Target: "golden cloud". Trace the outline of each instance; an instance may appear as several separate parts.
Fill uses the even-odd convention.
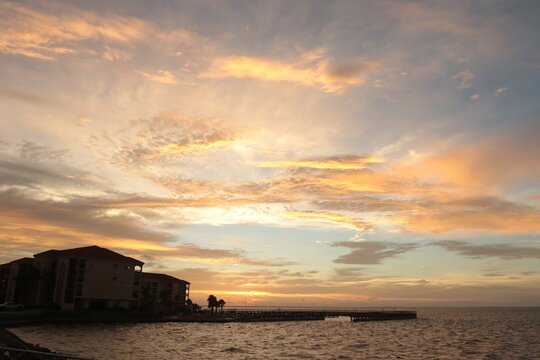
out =
[[[202,139],[195,139],[192,143],[183,145],[174,143],[166,144],[157,148],[160,152],[165,153],[184,153],[191,152],[199,150],[210,150],[214,148],[223,148],[231,146],[237,142],[233,140],[217,140],[213,142],[206,142]]]
[[[12,244],[8,253],[16,252],[23,248],[27,251],[37,251],[47,247],[77,247],[87,245],[98,245],[129,252],[134,256],[151,255],[157,258],[212,263],[230,263],[257,266],[281,266],[291,264],[275,259],[263,259],[251,258],[244,252],[237,250],[202,248],[193,244],[166,245],[176,241],[174,236],[162,230],[151,229],[143,222],[136,218],[124,214],[114,215],[106,212],[107,208],[81,199],[71,202],[42,201],[28,198],[15,191],[0,192],[0,243]]]
[[[321,59],[321,55],[306,59],[305,57],[296,63],[288,63],[272,59],[248,57],[244,56],[229,56],[215,59],[208,70],[200,75],[201,78],[248,78],[266,81],[273,81],[288,82],[300,85],[314,87],[329,93],[336,92],[342,92],[352,86],[364,84],[367,74],[380,66],[375,62],[369,61],[359,58],[353,59],[343,64],[338,64],[328,59]]]
[[[86,40],[101,40],[110,42],[123,43],[145,39],[151,28],[146,22],[132,17],[110,16],[99,16],[89,12],[74,10],[70,14],[60,15],[53,15],[38,11],[20,4],[9,2],[0,2],[0,10],[3,16],[0,28],[0,52],[11,54],[17,54],[44,60],[54,60],[56,55],[80,52],[92,53],[81,43]]]
[[[135,72],[154,82],[173,85],[178,83],[178,82],[175,77],[171,72],[164,70],[159,70],[158,69],[157,74],[152,74],[145,72],[141,71],[137,71]]]
[[[425,204],[421,210],[411,213],[403,213],[394,217],[393,221],[401,225],[408,231],[422,233],[445,233],[458,230],[488,233],[540,233],[540,210],[530,206],[518,204],[495,197],[472,197],[466,198]]]
[[[188,154],[203,153],[226,149],[245,139],[252,129],[234,124],[220,119],[189,116],[177,111],[171,111],[160,113],[149,119],[132,120],[128,126],[117,131],[113,134],[103,134],[92,137],[93,145],[115,164],[125,167],[136,167],[152,163],[164,163],[177,159]],[[111,156],[111,147],[115,150]]]
[[[372,224],[364,221],[340,214],[324,212],[310,211],[286,211],[283,215],[303,221],[316,222],[327,222],[335,224],[359,231],[364,231],[369,230],[372,226]]]
[[[502,191],[516,179],[532,179],[540,175],[540,161],[538,155],[540,151],[540,145],[535,135],[540,130],[539,126],[528,126],[524,129],[508,131],[506,137],[493,137],[484,139],[480,141],[461,144],[455,144],[430,155],[421,157],[405,163],[397,164],[392,171],[397,176],[405,177],[409,174],[414,174],[416,178],[428,184],[436,184],[443,185],[451,191],[457,191],[460,196],[466,195],[471,196],[486,193],[498,193]]]
[[[74,54],[83,54],[89,56],[95,56],[108,61],[127,61],[133,59],[132,52],[136,44],[152,47],[163,46],[160,50],[168,53],[180,46],[184,49],[199,54],[204,53],[208,48],[207,41],[197,35],[184,30],[178,30],[167,32],[161,31],[152,24],[146,21],[135,17],[106,14],[98,14],[81,10],[68,6],[62,6],[61,13],[54,13],[50,11],[56,6],[56,11],[61,9],[52,3],[46,9],[38,5],[32,6],[2,1],[0,5],[0,14],[2,18],[0,25],[0,53],[20,55],[42,60],[56,60],[59,55]],[[153,81],[171,84],[174,79],[168,71],[161,70],[156,74],[141,72],[139,73]]]
[[[287,168],[292,167],[299,167],[319,169],[340,170],[358,170],[366,168],[368,164],[383,162],[385,159],[373,157],[361,157],[349,155],[350,156],[344,156],[332,158],[315,160],[292,160],[270,161],[262,161],[257,163],[258,166],[263,167],[271,167],[278,168],[283,167]]]

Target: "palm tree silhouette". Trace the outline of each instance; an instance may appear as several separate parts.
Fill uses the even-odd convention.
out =
[[[223,308],[226,303],[223,299],[221,299],[218,301],[218,305],[221,309],[221,313],[223,314],[223,310],[224,312]]]
[[[218,301],[216,297],[217,296],[211,295],[210,294],[207,300],[208,302],[208,309],[209,307],[212,315],[214,311],[215,310],[213,309],[218,307]]]

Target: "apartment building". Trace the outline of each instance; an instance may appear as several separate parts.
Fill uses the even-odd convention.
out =
[[[31,258],[23,258],[0,266],[0,300],[20,303],[30,306],[53,307],[65,310],[104,309],[112,308],[135,309],[143,308],[147,310],[162,311],[183,306],[189,297],[189,282],[164,274],[142,273],[144,262],[98,246],[88,246],[63,250],[50,250],[36,254]]]
[[[14,302],[20,304],[30,305],[33,291],[33,281],[36,277],[37,271],[33,266],[34,260],[33,258],[23,258],[4,264],[0,265],[0,303],[7,302]]]
[[[184,280],[182,280],[166,274],[154,273],[143,273],[143,287],[149,297],[157,301],[165,301],[180,302],[184,305],[189,296],[190,283]]]
[[[138,308],[143,262],[135,259],[98,246],[88,246],[79,248],[63,250],[50,250],[34,255],[34,266],[39,270],[40,276],[37,287],[35,305],[52,305],[65,310],[117,308],[132,309]]]

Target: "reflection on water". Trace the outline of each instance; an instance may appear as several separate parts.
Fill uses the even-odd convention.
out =
[[[507,359],[540,359],[540,309],[418,309],[419,320],[410,320],[356,323],[337,318],[325,321],[208,324],[184,323],[130,324],[41,325],[17,328],[12,331],[27,341],[40,344],[57,351],[104,360],[151,359],[388,359],[482,359],[486,360]]]

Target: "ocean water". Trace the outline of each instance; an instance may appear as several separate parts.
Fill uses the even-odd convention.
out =
[[[39,325],[10,329],[26,341],[39,344],[55,351],[102,360],[155,359],[340,359],[471,359],[498,360],[517,359],[526,360],[540,359],[540,308],[477,308],[473,309],[417,309],[419,319],[375,322],[350,322],[347,318],[329,319],[325,321],[235,323],[216,324],[212,323],[101,324]]]

